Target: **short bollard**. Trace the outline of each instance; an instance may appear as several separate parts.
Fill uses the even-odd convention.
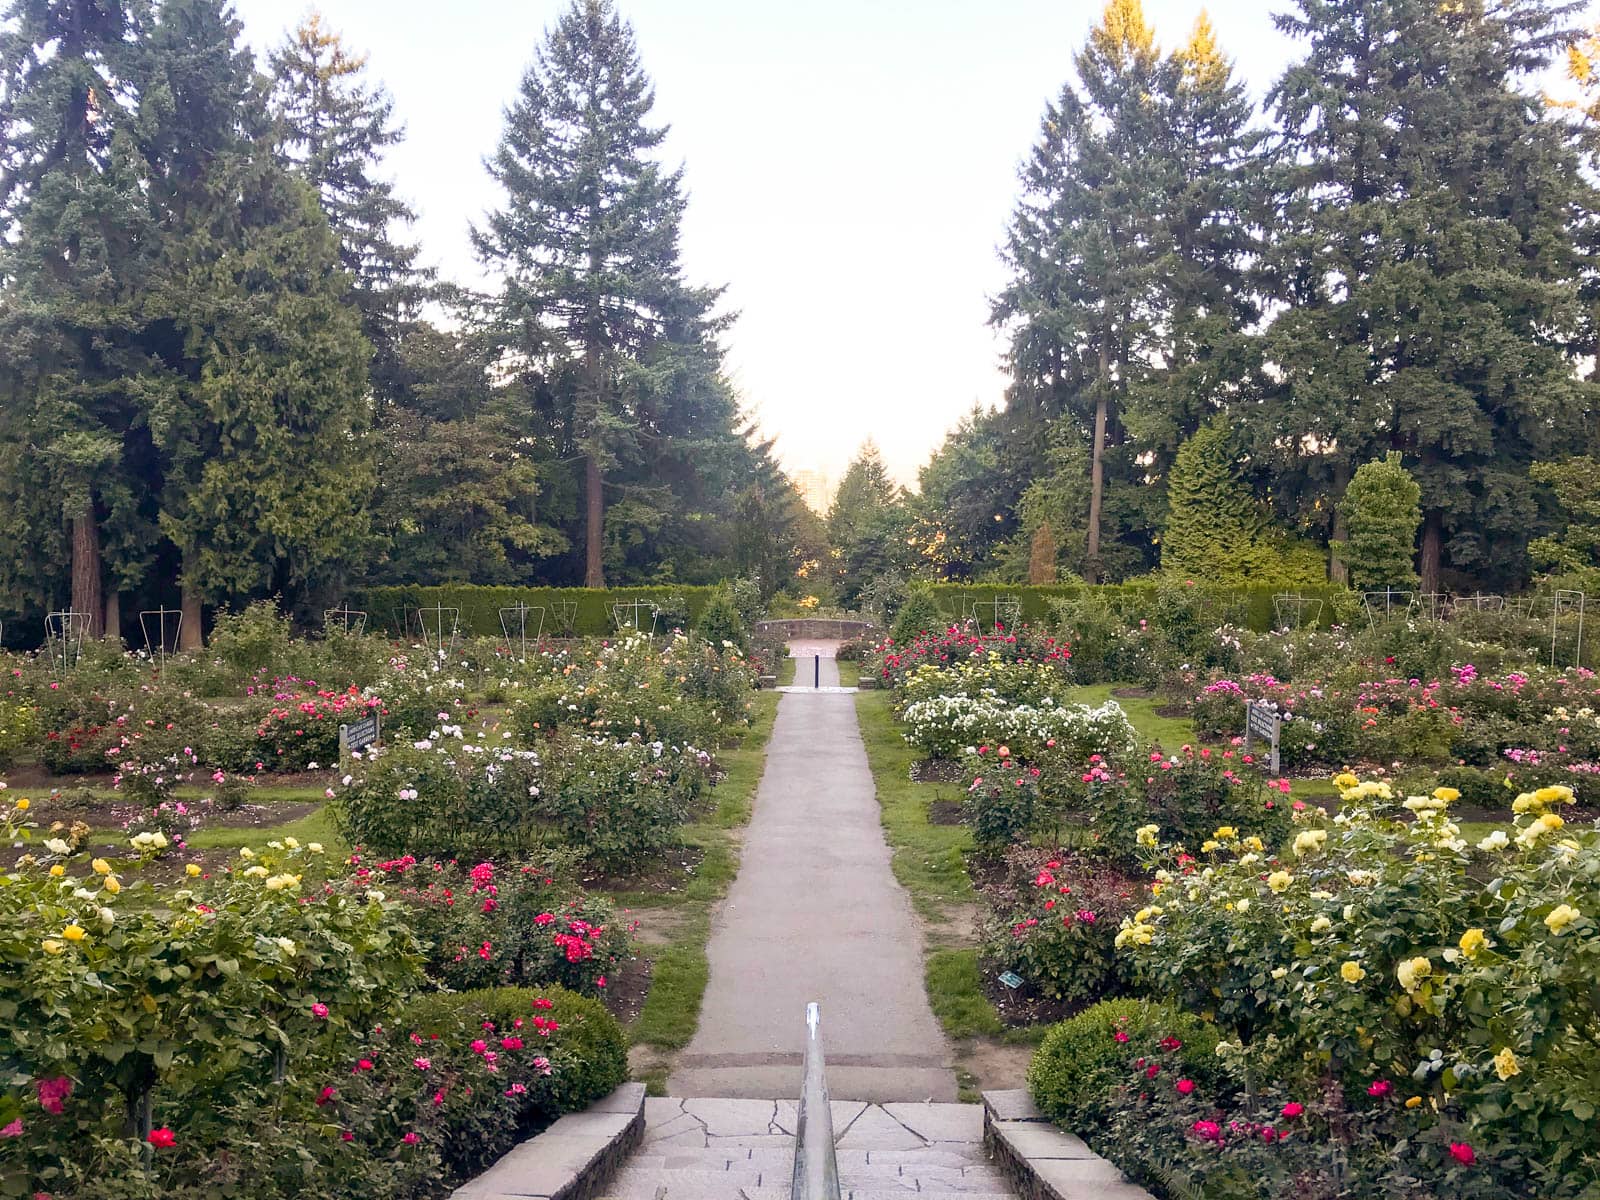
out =
[[[820,653],[814,655],[814,689],[820,688]]]

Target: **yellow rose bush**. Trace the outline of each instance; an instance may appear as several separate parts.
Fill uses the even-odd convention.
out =
[[[1348,1129],[1342,1114],[1381,1111],[1389,1121],[1404,1092],[1415,1098],[1394,1134],[1450,1150],[1437,1158],[1443,1171],[1472,1167],[1486,1182],[1523,1176],[1541,1197],[1578,1196],[1600,1180],[1600,1054],[1600,925],[1600,835],[1562,819],[1572,790],[1554,785],[1518,796],[1512,826],[1470,843],[1450,817],[1453,788],[1413,797],[1345,775],[1337,815],[1306,806],[1295,813],[1297,831],[1281,856],[1266,855],[1220,828],[1197,856],[1166,845],[1147,849],[1147,867],[1170,880],[1159,901],[1124,921],[1117,942],[1146,994],[1188,1011],[1207,1013],[1239,1046],[1242,1076],[1334,1099],[1328,1130]]]

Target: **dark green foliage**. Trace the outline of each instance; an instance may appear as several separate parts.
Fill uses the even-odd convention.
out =
[[[352,606],[369,611],[372,626],[399,636],[416,632],[414,613],[420,609],[441,606],[458,609],[461,636],[503,638],[499,610],[521,604],[545,608],[543,636],[605,636],[616,632],[612,611],[614,604],[641,600],[663,602],[670,596],[683,600],[691,626],[718,588],[707,586],[620,587],[605,589],[477,586],[464,583],[436,586],[377,587],[353,594]],[[563,606],[572,606],[571,622],[562,621]],[[529,615],[529,632],[532,637],[538,617],[537,613]]]
[[[1418,577],[1414,568],[1414,548],[1422,517],[1420,506],[1421,489],[1393,451],[1384,458],[1363,464],[1355,472],[1341,501],[1341,510],[1349,540],[1338,549],[1348,568],[1351,585],[1359,590],[1388,588],[1405,589],[1415,587]]]
[[[896,613],[891,636],[897,645],[908,646],[920,635],[926,633],[935,633],[947,627],[950,623],[941,610],[933,592],[928,587],[914,587]]]
[[[1213,1087],[1222,1078],[1215,1061],[1216,1030],[1198,1017],[1138,999],[1104,1000],[1048,1031],[1028,1070],[1028,1088],[1042,1112],[1065,1128],[1086,1132],[1109,1115],[1115,1089],[1127,1083],[1135,1071],[1134,1059],[1151,1057],[1151,1044],[1164,1037],[1174,1037],[1182,1046],[1163,1055],[1162,1072],[1173,1080],[1184,1076]],[[1128,1035],[1125,1042],[1116,1039],[1119,1032]]]
[[[1557,462],[1536,462],[1530,468],[1530,478],[1551,488],[1560,511],[1561,527],[1557,533],[1536,539],[1529,547],[1534,566],[1556,573],[1582,574],[1600,569],[1600,462],[1588,454]]]
[[[715,589],[695,620],[694,629],[697,635],[714,646],[720,646],[727,643],[742,650],[747,649],[747,631],[738,609],[729,590],[725,587]]]
[[[1160,548],[1163,571],[1200,580],[1227,582],[1281,582],[1295,585],[1320,583],[1326,578],[1321,554],[1317,547],[1296,543],[1275,527],[1237,471],[1235,445],[1227,427],[1216,420],[1197,430],[1176,453],[1168,485],[1169,513]]]
[[[1303,58],[1284,73],[1270,99],[1279,136],[1272,181],[1281,205],[1265,266],[1278,314],[1263,345],[1277,381],[1270,402],[1259,408],[1258,445],[1281,497],[1311,521],[1324,522],[1357,465],[1399,449],[1421,488],[1423,520],[1420,569],[1422,590],[1439,591],[1442,570],[1453,567],[1499,586],[1520,582],[1537,508],[1525,479],[1529,462],[1557,457],[1580,436],[1594,397],[1572,367],[1585,316],[1578,285],[1584,269],[1572,221],[1596,208],[1593,190],[1580,174],[1570,132],[1523,81],[1538,74],[1567,43],[1572,6],[1545,0],[1482,8],[1395,0],[1302,0],[1277,20],[1304,48]]]

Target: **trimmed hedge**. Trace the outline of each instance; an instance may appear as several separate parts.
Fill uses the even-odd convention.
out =
[[[935,584],[929,590],[945,614],[957,615],[973,602],[988,602],[1000,597],[1015,597],[1021,604],[1023,620],[1032,623],[1051,619],[1051,600],[1079,596],[1091,590],[1115,607],[1130,610],[1153,602],[1161,584],[1154,581],[1122,584],[986,585]],[[1336,603],[1342,600],[1346,607],[1359,604],[1359,598],[1340,586],[1329,584],[1316,587],[1295,587],[1283,585],[1263,585],[1240,587],[1198,584],[1199,592],[1214,604],[1220,618],[1235,611],[1242,624],[1257,632],[1267,632],[1274,626],[1273,596],[1286,593],[1324,600],[1320,625],[1333,625]]]
[[[544,636],[604,636],[614,632],[611,605],[622,602],[648,600],[659,602],[683,600],[686,629],[693,624],[719,587],[670,585],[597,589],[579,588],[531,588],[453,584],[436,586],[375,587],[352,596],[352,607],[367,611],[369,627],[393,634],[416,633],[414,611],[437,606],[460,609],[461,636],[503,638],[499,610],[520,604],[545,608]],[[560,614],[562,602],[576,606],[570,630],[561,624]],[[536,628],[537,615],[529,613],[530,638]]]

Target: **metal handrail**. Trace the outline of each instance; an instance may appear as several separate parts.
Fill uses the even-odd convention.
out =
[[[807,1041],[803,1084],[797,1108],[796,1147],[791,1194],[792,1200],[840,1200],[841,1196],[830,1104],[820,1034],[820,1006],[813,1000],[806,1007]]]

